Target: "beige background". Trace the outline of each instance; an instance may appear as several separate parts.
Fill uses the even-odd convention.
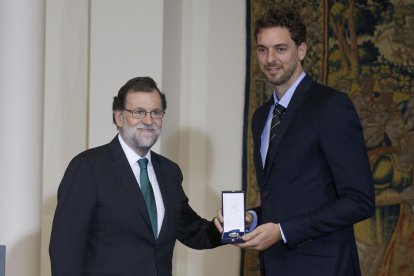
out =
[[[167,96],[168,106],[161,139],[154,149],[179,163],[184,173],[184,188],[194,209],[203,217],[212,218],[220,204],[220,191],[241,189],[242,134],[245,69],[245,0],[89,0],[0,0],[0,119],[2,124],[0,150],[0,244],[7,245],[6,276],[50,276],[48,245],[58,186],[68,163],[73,156],[87,148],[107,143],[117,133],[111,121],[111,99],[130,77],[149,75],[155,79]],[[232,246],[206,251],[196,251],[177,244],[174,257],[174,275],[239,275],[240,250]]]

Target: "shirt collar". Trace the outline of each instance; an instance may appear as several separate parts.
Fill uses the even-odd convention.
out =
[[[118,134],[118,138],[122,148],[127,158],[128,162],[130,165],[131,166],[135,164],[139,159],[147,158],[148,160],[148,166],[152,166],[151,159],[151,151],[149,150],[145,157],[142,157],[137,154],[134,150],[130,148],[122,138],[120,134]]]
[[[289,104],[294,92],[299,84],[306,75],[306,73],[304,72],[302,72],[293,84],[286,92],[281,99],[278,99],[277,95],[275,91],[273,92],[274,102],[275,104],[279,104],[286,108],[287,108]]]

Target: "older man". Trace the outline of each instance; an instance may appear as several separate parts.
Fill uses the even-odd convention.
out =
[[[50,245],[52,272],[53,276],[110,275],[135,276],[172,276],[172,258],[176,238],[189,247],[197,249],[211,248],[220,245],[220,235],[212,223],[201,218],[191,208],[181,185],[183,177],[178,165],[164,157],[150,150],[160,135],[166,103],[164,94],[160,92],[155,82],[150,77],[140,77],[129,80],[120,90],[113,102],[113,120],[117,127],[119,134],[108,144],[85,151],[74,158],[68,167],[58,190],[58,203],[54,219]]]

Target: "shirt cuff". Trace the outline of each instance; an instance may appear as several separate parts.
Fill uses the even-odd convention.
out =
[[[286,245],[287,242],[283,232],[281,224],[279,224],[279,227],[283,241]]]
[[[254,230],[257,226],[258,220],[257,215],[255,211],[249,210],[248,212],[253,215],[253,220],[251,224],[250,223],[250,227],[246,229],[246,232],[250,232]]]

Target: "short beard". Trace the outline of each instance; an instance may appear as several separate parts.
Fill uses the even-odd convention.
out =
[[[148,152],[152,146],[156,143],[161,133],[161,129],[156,126],[155,124],[149,125],[142,124],[138,124],[132,128],[128,128],[128,127],[125,123],[122,127],[123,138],[125,139],[125,143],[131,147],[135,152],[139,154]],[[154,134],[149,137],[144,137],[141,135],[139,135],[139,128],[144,129],[150,129],[155,130]]]
[[[285,72],[280,78],[273,81],[274,80],[269,80],[272,84],[277,86],[282,85],[288,83],[291,78],[294,74],[298,65],[297,62],[293,62],[295,63],[290,65]]]

